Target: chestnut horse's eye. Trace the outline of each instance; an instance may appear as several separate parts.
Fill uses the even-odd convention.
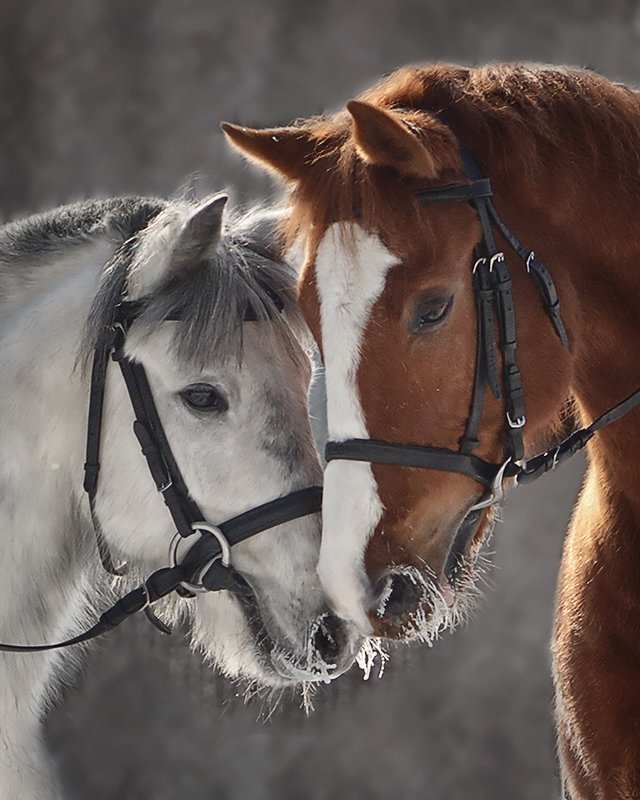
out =
[[[180,396],[187,406],[198,411],[211,412],[225,412],[228,408],[228,402],[221,391],[210,385],[202,383],[203,384],[194,384],[181,391]]]
[[[446,318],[450,311],[453,304],[453,295],[447,296],[429,296],[427,295],[420,298],[416,304],[408,325],[409,332],[413,334],[423,332],[435,328]]]

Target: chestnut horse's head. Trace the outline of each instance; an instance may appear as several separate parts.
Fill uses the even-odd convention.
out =
[[[467,183],[453,129],[436,114],[454,101],[444,96],[442,68],[398,72],[331,119],[310,120],[295,127],[257,131],[228,125],[222,127],[236,147],[293,183],[291,235],[306,240],[306,259],[300,282],[300,302],[320,348],[325,363],[329,436],[332,440],[371,439],[457,450],[469,419],[474,384],[478,331],[473,275],[474,249],[483,234],[476,210],[467,201],[421,205],[416,193],[433,187]],[[480,546],[491,520],[491,509],[474,509],[487,487],[458,472],[346,460],[330,461],[325,472],[323,535],[319,569],[322,582],[338,613],[379,635],[395,638],[431,637],[445,624],[454,622],[464,610]],[[518,323],[518,354],[527,405],[525,435],[528,440],[555,416],[567,395],[570,359],[549,323],[522,264],[513,269],[513,292]],[[505,453],[505,403],[486,390],[474,455],[500,465]],[[478,155],[489,174],[492,166],[480,139],[456,123],[456,132]],[[468,71],[450,69],[450,85],[465,81]],[[495,177],[494,191],[505,185],[504,165]],[[509,223],[515,227],[519,217],[509,210]]]

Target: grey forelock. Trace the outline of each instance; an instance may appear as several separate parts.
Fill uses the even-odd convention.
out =
[[[151,329],[167,319],[177,319],[176,346],[180,355],[204,364],[214,353],[217,358],[240,358],[242,353],[242,325],[248,315],[258,320],[268,320],[288,336],[289,326],[285,319],[295,313],[295,271],[281,261],[274,243],[272,224],[265,225],[265,216],[272,220],[274,216],[252,211],[234,219],[226,225],[218,247],[213,256],[190,271],[187,278],[179,276],[166,282],[144,298],[142,311],[136,323]],[[102,343],[113,320],[113,312],[118,302],[126,297],[127,277],[136,267],[136,256],[146,237],[155,236],[162,225],[143,228],[123,242],[103,271],[102,280],[88,319],[84,355],[88,356]],[[191,205],[183,201],[174,201],[165,206],[167,215],[174,215],[177,210],[186,214]],[[284,305],[285,315],[280,312],[279,305]]]

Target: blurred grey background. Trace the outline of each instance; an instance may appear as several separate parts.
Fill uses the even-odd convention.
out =
[[[68,0],[64,3],[0,0],[0,217],[5,220],[69,200],[129,192],[171,195],[193,185],[197,194],[230,186],[237,203],[274,192],[269,180],[228,151],[217,128],[220,119],[266,126],[335,108],[386,72],[405,63],[443,59],[469,64],[492,60],[533,60],[589,66],[616,80],[639,81],[640,7],[638,0],[492,0],[359,0],[317,3],[288,0]],[[69,797],[78,800],[256,799],[487,800],[502,797],[536,800],[559,796],[552,729],[548,647],[555,580],[565,526],[579,485],[582,465],[577,463],[511,498],[492,542],[495,566],[489,576],[486,597],[470,625],[434,646],[394,651],[383,678],[364,682],[357,668],[316,695],[316,711],[306,718],[296,697],[265,722],[258,702],[244,705],[240,691],[201,665],[179,636],[165,639],[139,619],[104,641],[89,659],[89,668],[47,720],[47,734]]]

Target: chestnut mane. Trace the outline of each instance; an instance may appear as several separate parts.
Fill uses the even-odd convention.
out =
[[[406,124],[429,145],[439,167],[438,185],[460,177],[460,164],[452,128],[483,163],[490,163],[492,172],[506,168],[506,153],[522,172],[532,174],[543,167],[550,149],[565,148],[569,170],[579,161],[592,173],[600,169],[625,175],[624,191],[637,196],[640,191],[640,95],[621,84],[613,84],[591,71],[533,65],[505,64],[468,68],[439,64],[423,67],[405,67],[393,73],[362,94],[358,99],[400,113]],[[390,171],[383,167],[370,167],[359,157],[351,135],[351,117],[344,111],[333,116],[306,119],[297,124],[310,133],[315,145],[312,162],[301,184],[294,189],[291,200],[293,210],[286,232],[290,239],[312,226],[353,219],[355,209],[360,223],[367,228],[393,225],[394,214],[389,202]],[[400,225],[419,223],[418,207],[414,205],[415,220],[408,219],[409,207],[404,207]]]

